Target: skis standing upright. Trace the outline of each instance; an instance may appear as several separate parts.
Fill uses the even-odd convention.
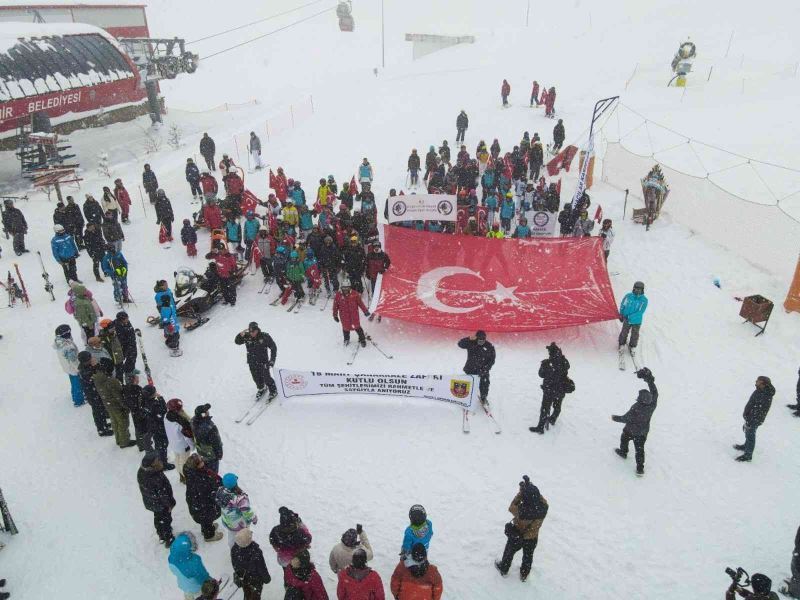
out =
[[[36,251],[38,256],[42,270],[42,277],[45,283],[44,287],[46,291],[50,294],[52,301],[55,301],[54,291],[54,286],[50,281],[48,272],[47,272],[43,262],[42,256],[40,251]]]
[[[29,298],[24,281],[22,278],[18,264],[14,262],[14,268],[21,286],[22,290],[22,294],[21,298],[25,303],[27,307],[31,306]]]
[[[140,329],[136,328],[135,333],[137,337],[139,347],[148,383],[148,385],[154,385],[152,377],[151,372],[147,359],[143,344],[142,334]]]

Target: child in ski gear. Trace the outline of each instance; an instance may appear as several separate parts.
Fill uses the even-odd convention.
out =
[[[265,283],[272,280],[273,276],[272,265],[272,242],[267,228],[262,226],[259,231],[255,244],[258,249],[259,257],[259,263]]]
[[[197,166],[191,158],[187,158],[187,161],[185,169],[185,178],[190,186],[190,191],[194,199],[202,199],[202,190],[200,184],[200,172]]]
[[[542,380],[541,388],[543,392],[539,422],[536,427],[529,427],[530,431],[543,434],[546,428],[555,424],[561,410],[561,405],[566,394],[574,390],[574,383],[568,378],[569,362],[556,343],[552,342],[547,348],[549,357],[541,362],[540,368],[538,373]]]
[[[305,193],[301,186],[301,182],[299,180],[295,180],[292,190],[290,191],[290,195],[292,199],[292,202],[299,212],[299,207],[306,205],[306,198]]]
[[[243,233],[245,248],[245,261],[249,263],[252,257],[253,245],[255,242],[261,226],[259,221],[256,218],[255,214],[252,210],[247,212],[245,221],[244,222]]]
[[[284,570],[284,585],[288,588],[293,588],[301,590],[305,600],[328,600],[328,596],[323,584],[322,580],[313,563],[307,550],[301,550]]]
[[[503,105],[504,107],[508,106],[508,97],[510,94],[511,88],[509,83],[504,78],[501,88],[501,94]]]
[[[223,297],[223,303],[233,306],[236,304],[237,296],[235,274],[238,267],[236,257],[228,251],[227,246],[223,245],[220,249],[214,250],[210,253],[206,255],[206,259],[213,259],[217,267],[217,274],[219,277],[219,283]]]
[[[409,556],[401,558],[392,575],[390,585],[391,592],[396,600],[412,600],[423,599],[440,600],[443,592],[443,585],[441,576],[437,568],[428,562],[425,546],[418,542],[412,548]]]
[[[160,309],[160,321],[163,326],[165,344],[170,350],[170,356],[180,356],[181,352],[179,347],[180,341],[180,327],[178,317],[174,307],[166,296],[162,298],[162,303]]]
[[[329,565],[334,573],[339,573],[352,564],[353,557],[355,552],[360,551],[364,551],[364,562],[372,560],[374,555],[368,539],[363,529],[358,530],[356,529],[349,529],[342,534],[340,543],[336,544],[332,549],[329,556]]]
[[[222,522],[228,533],[228,544],[231,549],[234,545],[236,533],[258,522],[257,517],[251,508],[248,495],[238,486],[238,477],[232,473],[227,473],[222,478],[222,485],[216,490],[216,501],[221,510]]]
[[[263,164],[261,156],[261,151],[262,151],[260,139],[254,132],[251,131],[248,146],[248,150],[250,154],[254,169],[259,170],[263,168]]]
[[[500,223],[494,222],[492,228],[486,235],[487,238],[498,239],[504,239],[505,235],[503,231],[500,228]],[[513,199],[512,204],[513,206]]]
[[[530,106],[533,107],[535,103],[538,108],[539,104],[539,91],[540,87],[538,81],[534,80],[532,85],[532,89],[530,101]]]
[[[270,368],[274,366],[277,354],[277,347],[274,341],[268,333],[262,332],[256,322],[251,322],[247,328],[236,335],[234,341],[235,345],[245,345],[247,353],[247,361],[253,380],[257,387],[259,399],[268,387],[270,394],[270,399],[277,395],[277,387],[270,373]]]
[[[614,238],[615,234],[612,228],[612,223],[611,219],[603,219],[602,226],[599,236],[603,239],[603,248],[604,256],[607,261]]]
[[[340,570],[338,575],[337,598],[341,600],[357,599],[374,600],[384,600],[385,598],[382,581],[378,573],[367,566],[367,552],[363,548],[358,548],[353,552],[350,564]]]
[[[490,384],[489,374],[496,358],[495,348],[487,339],[485,331],[478,330],[475,335],[463,338],[458,343],[458,347],[467,350],[468,354],[467,360],[463,369],[466,374],[479,375],[480,379],[479,388],[481,402],[486,403]]]
[[[367,277],[370,282],[372,294],[374,293],[378,274],[384,274],[391,265],[391,261],[388,255],[383,251],[379,242],[372,243],[371,249],[366,259],[366,271]]]
[[[117,303],[121,304],[130,302],[127,282],[128,264],[123,254],[115,248],[114,244],[108,244],[106,248],[106,253],[101,262],[101,267],[104,273],[107,277],[111,278],[114,290],[114,298]]]
[[[515,517],[504,527],[507,540],[501,561],[494,563],[501,575],[506,576],[516,553],[522,548],[523,556],[520,571],[520,580],[525,581],[530,573],[534,551],[537,545],[539,532],[548,511],[548,504],[535,485],[531,483],[529,477],[525,475],[519,485],[519,489],[508,510]]]
[[[554,110],[554,106],[556,98],[556,91],[554,87],[550,87],[548,91],[547,96],[545,102],[545,116],[553,118],[555,114]]]
[[[649,431],[651,417],[657,406],[658,391],[654,383],[654,377],[648,368],[643,368],[637,372],[637,377],[644,380],[648,386],[649,390],[640,390],[636,401],[624,416],[613,415],[611,420],[625,424],[622,433],[619,447],[614,450],[621,458],[627,458],[630,440],[634,442],[637,474],[642,475],[644,471],[645,455],[645,445]]]
[[[580,211],[580,218],[575,222],[572,233],[573,237],[590,237],[594,226],[594,220],[589,218],[587,210]]]
[[[235,535],[235,544],[231,549],[231,561],[234,573],[234,583],[243,589],[245,600],[260,600],[263,586],[270,583],[271,579],[262,551],[258,543],[253,541],[253,535],[251,529],[242,529]]]
[[[191,422],[191,427],[195,442],[197,454],[202,458],[207,467],[218,474],[220,460],[223,458],[223,448],[222,441],[217,428],[213,422],[209,412],[211,404],[204,404],[195,408],[195,412]]]
[[[181,239],[182,243],[186,248],[187,254],[189,257],[193,257],[197,256],[197,251],[196,247],[197,239],[197,234],[189,219],[183,219],[183,226],[181,230]]]
[[[131,203],[130,196],[123,184],[122,180],[118,178],[114,181],[115,187],[113,192],[121,211],[121,217],[122,223],[129,223],[129,215]]]
[[[364,183],[372,183],[374,175],[373,169],[371,165],[366,157],[364,157],[362,163],[359,165],[358,170],[359,181],[362,185],[362,187]]]
[[[632,292],[626,294],[620,304],[619,319],[623,324],[618,341],[621,351],[626,342],[632,351],[638,345],[639,331],[642,323],[643,317],[648,305],[648,300],[644,293],[644,282],[638,281],[634,283]],[[628,335],[630,331],[630,340],[628,343]]]
[[[411,186],[416,186],[418,183],[418,175],[421,168],[421,161],[416,149],[412,149],[412,150],[407,162],[407,167],[409,174],[409,178]]]
[[[302,263],[300,260],[299,254],[296,250],[292,250],[289,254],[289,260],[286,267],[286,277],[291,287],[294,291],[295,297],[298,301],[305,297],[305,293],[303,290],[302,284],[305,278],[305,271]]]
[[[158,189],[156,193],[155,208],[157,220],[157,224],[163,227],[166,233],[168,240],[172,242],[172,223],[174,220],[174,215],[170,200],[167,197],[163,189]]]
[[[84,395],[80,378],[78,372],[78,348],[72,339],[71,332],[69,325],[64,324],[57,327],[55,331],[55,339],[53,347],[57,351],[60,364],[65,373],[69,376],[72,400],[75,408],[84,404]]]
[[[413,546],[419,543],[428,551],[433,534],[432,522],[427,517],[426,509],[421,505],[415,504],[409,509],[409,519],[410,523],[405,530],[400,553],[401,557],[405,558],[410,554]]]
[[[531,230],[527,223],[528,223],[527,218],[523,217],[520,217],[519,222],[511,236],[512,238],[517,239],[527,239],[531,237]]]
[[[307,549],[311,545],[312,537],[308,529],[301,520],[298,514],[283,506],[279,510],[279,524],[272,529],[269,535],[270,544],[276,552],[278,563],[284,568],[301,552]]]
[[[735,460],[742,462],[751,461],[756,439],[756,431],[763,423],[768,413],[776,391],[768,376],[759,376],[755,383],[755,390],[751,395],[746,405],[743,413],[744,423],[743,430],[745,434],[745,443],[741,445],[735,445],[734,448],[744,453]]]
[[[161,542],[169,548],[175,539],[172,532],[172,518],[171,511],[176,504],[170,483],[163,471],[163,466],[158,457],[157,453],[153,451],[147,451],[144,456],[137,474],[137,480],[145,509],[153,513],[155,530]],[[188,553],[180,555],[186,557]]]
[[[196,552],[197,547],[189,533],[185,532],[178,535],[171,544],[168,562],[171,572],[176,576],[179,587],[187,599],[195,600],[201,592],[203,585],[210,577],[200,557]]]
[[[362,348],[366,346],[366,338],[363,330],[360,325],[359,308],[367,318],[370,314],[360,295],[352,292],[350,283],[346,281],[342,285],[340,291],[336,292],[333,304],[333,318],[336,322],[340,322],[342,326],[344,342],[345,346],[349,344],[351,331],[356,331]]]
[[[500,219],[503,230],[503,236],[509,234],[511,221],[515,213],[515,208],[514,196],[512,192],[507,192],[503,201],[500,207]]]

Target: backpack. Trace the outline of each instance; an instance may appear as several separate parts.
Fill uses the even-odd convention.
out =
[[[574,392],[576,388],[574,381],[570,378],[568,376],[565,380],[563,388],[564,392],[568,394]]]

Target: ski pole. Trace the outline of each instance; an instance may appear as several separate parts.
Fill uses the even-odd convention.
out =
[[[625,189],[625,196],[624,203],[622,220],[626,219],[625,218],[626,211],[627,201],[629,190],[627,189]]]
[[[147,216],[145,204],[143,199],[143,195],[142,191],[141,186],[137,186],[139,191],[141,202],[143,207],[143,211],[146,218]]]

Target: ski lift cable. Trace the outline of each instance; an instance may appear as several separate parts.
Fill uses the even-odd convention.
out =
[[[200,60],[205,60],[222,54],[267,37],[276,33],[280,32],[329,12],[335,10],[336,6],[328,8],[304,18],[289,24],[251,39],[208,55],[201,57]]]
[[[223,35],[249,27],[275,18],[286,15],[319,3],[325,0],[314,0],[307,3],[289,10],[271,15],[227,30],[216,33],[194,40],[187,42],[186,45],[194,44]]]

